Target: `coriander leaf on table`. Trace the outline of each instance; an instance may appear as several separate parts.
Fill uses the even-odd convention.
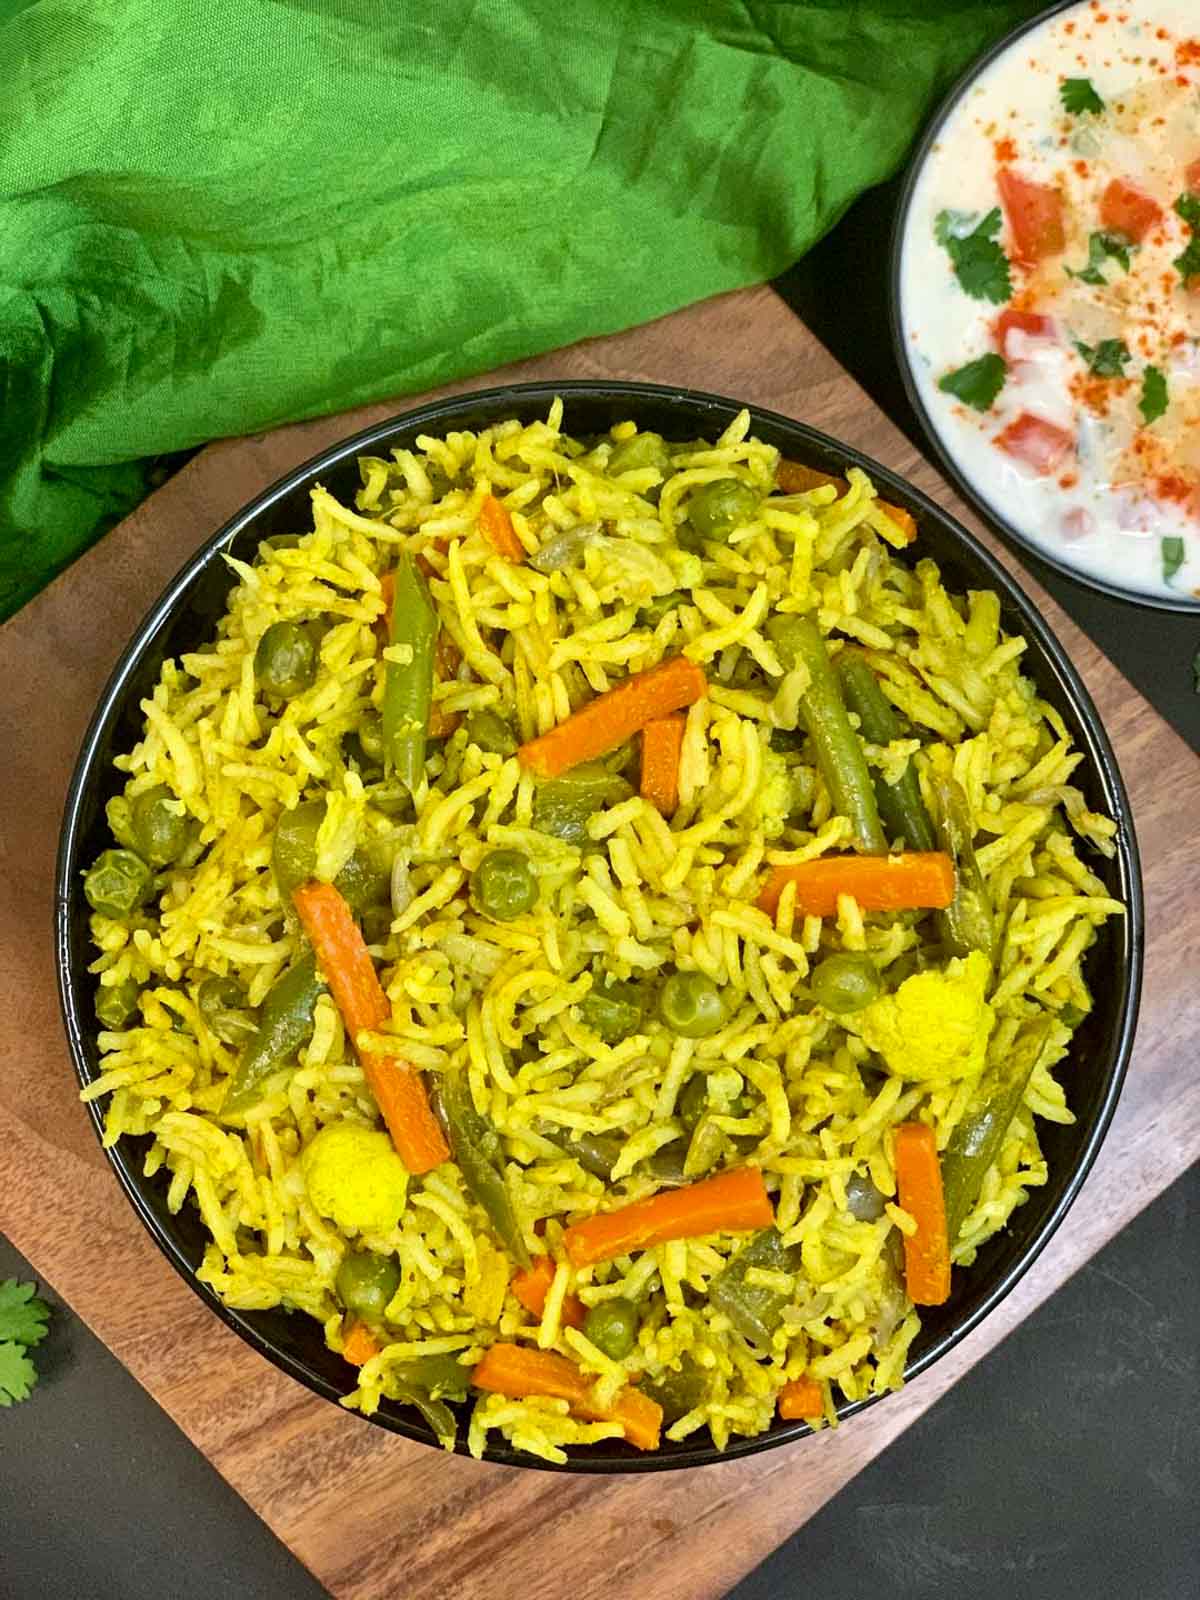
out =
[[[1118,262],[1124,271],[1128,272],[1130,264],[1129,248],[1125,241],[1111,233],[1101,231],[1092,233],[1089,237],[1089,252],[1086,266],[1078,270],[1066,267],[1067,275],[1092,285],[1104,285],[1107,281],[1102,270],[1104,262],[1110,257]]]
[[[1185,556],[1184,542],[1181,536],[1162,537],[1160,548],[1161,552],[1163,580],[1168,584],[1183,564]]]
[[[1065,110],[1070,114],[1077,115],[1085,113],[1100,114],[1105,110],[1105,103],[1089,78],[1067,78],[1060,84],[1059,95]]]
[[[0,1344],[0,1408],[6,1408],[17,1402],[26,1400],[37,1381],[37,1371],[27,1355],[25,1346],[15,1342],[7,1341]]]
[[[0,1342],[15,1341],[27,1346],[35,1346],[46,1336],[50,1307],[34,1294],[35,1285],[29,1282],[21,1283],[14,1279],[0,1280]]]
[[[1007,374],[1006,362],[996,353],[988,353],[946,374],[937,381],[939,390],[952,395],[983,413],[991,407],[1005,382]]]
[[[1075,347],[1093,374],[1102,377],[1122,377],[1124,366],[1132,357],[1123,339],[1102,339],[1095,347],[1080,341],[1075,341]]]
[[[1008,259],[994,237],[1000,229],[1001,214],[998,206],[985,215],[972,230],[964,231],[972,218],[960,212],[944,210],[938,214],[935,224],[935,236],[949,254],[957,279],[965,292],[972,297],[1002,304],[1012,296],[1012,286]]]
[[[1144,369],[1139,407],[1144,423],[1149,425],[1164,414],[1168,406],[1168,390],[1166,378],[1160,369],[1153,365],[1149,365]]]

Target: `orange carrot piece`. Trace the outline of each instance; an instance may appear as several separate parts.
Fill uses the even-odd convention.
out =
[[[787,494],[802,493],[827,484],[834,486],[839,496],[847,492],[849,483],[844,479],[787,459],[781,459],[777,465],[776,480],[778,488]]]
[[[563,1244],[573,1265],[580,1268],[670,1240],[700,1236],[722,1231],[742,1231],[769,1227],[775,1216],[760,1170],[754,1167],[737,1167],[675,1190],[665,1191],[610,1212],[597,1214],[566,1229]]]
[[[361,1322],[356,1321],[345,1336],[342,1354],[344,1359],[352,1365],[360,1367],[379,1353],[379,1345],[366,1325]]]
[[[910,1298],[915,1305],[940,1305],[949,1297],[951,1282],[950,1245],[941,1171],[934,1132],[927,1124],[909,1121],[896,1127],[893,1134],[893,1157],[899,1205],[917,1221],[917,1232],[903,1239],[906,1287]]]
[[[912,515],[904,508],[880,500],[876,502],[878,507],[891,521],[895,523],[903,535],[905,544],[912,544],[917,539],[917,525]]]
[[[536,1256],[528,1269],[520,1269],[514,1275],[511,1285],[515,1297],[530,1314],[540,1320],[544,1313],[545,1302],[556,1272],[555,1262],[548,1256]],[[561,1320],[565,1326],[577,1329],[581,1328],[586,1318],[586,1309],[576,1296],[567,1293],[562,1302]]]
[[[293,902],[353,1044],[361,1032],[377,1030],[392,1013],[361,932],[340,892],[331,884],[311,880],[293,891]],[[367,1054],[359,1057],[370,1088],[398,1152],[411,1174],[422,1174],[449,1158],[449,1148],[431,1109],[421,1079],[401,1060]]]
[[[572,1414],[584,1421],[618,1421],[631,1445],[650,1451],[658,1447],[663,1412],[659,1405],[630,1386],[618,1392],[610,1408],[597,1407],[592,1394],[594,1381],[569,1359],[557,1353],[503,1343],[492,1345],[474,1370],[472,1380],[475,1387],[517,1398],[545,1396],[567,1400]]]
[[[483,500],[478,517],[480,530],[496,552],[515,564],[524,561],[526,554],[524,547],[517,535],[507,508],[493,496],[489,495]]]
[[[824,1412],[824,1396],[820,1384],[811,1378],[804,1377],[787,1382],[780,1391],[778,1397],[778,1413],[783,1420],[810,1419],[822,1416]]]
[[[640,794],[665,816],[673,815],[678,805],[678,788],[681,745],[685,727],[685,717],[678,715],[648,721],[642,733]]]
[[[793,881],[796,886],[796,912],[824,917],[836,914],[839,894],[851,895],[864,911],[890,911],[946,907],[952,902],[955,889],[955,871],[950,856],[942,852],[907,851],[897,856],[828,856],[791,866],[775,866],[755,902],[773,918],[785,885]]]
[[[540,778],[552,778],[577,765],[596,758],[620,746],[656,719],[664,718],[701,698],[708,690],[705,675],[697,665],[680,656],[633,676],[594,699],[546,733],[522,745],[518,752],[520,763]]]

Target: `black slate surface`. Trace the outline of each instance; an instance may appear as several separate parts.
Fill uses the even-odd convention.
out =
[[[1197,1526],[1200,1287],[1200,1168],[1183,1177],[736,1590],[729,1600],[1015,1600],[1059,1600],[1073,1593],[1101,1600],[1193,1600],[1200,1591],[1200,1537]],[[109,1353],[43,1286],[56,1307],[50,1339],[35,1353],[43,1377],[29,1402],[0,1413],[0,1595],[28,1600],[317,1600],[324,1592]],[[0,1240],[0,1277],[32,1275],[17,1253]]]
[[[899,190],[899,180],[867,193],[850,209],[832,233],[774,285],[780,294],[897,425],[929,456],[934,454],[907,399],[894,356],[888,317],[888,265],[889,245]],[[1008,543],[1014,554],[1194,749],[1200,752],[1200,702],[1192,663],[1200,649],[1200,615],[1171,613],[1114,599],[1058,573],[1024,549]]]

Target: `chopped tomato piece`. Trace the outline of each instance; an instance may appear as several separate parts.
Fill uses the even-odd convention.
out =
[[[1185,185],[1189,192],[1200,195],[1200,158],[1196,158],[1187,168],[1185,172]]]
[[[1140,243],[1148,232],[1162,220],[1163,211],[1155,201],[1124,179],[1117,178],[1110,182],[1100,201],[1100,220],[1105,228],[1123,235],[1136,243]]]
[[[1033,264],[1045,258],[1062,252],[1066,245],[1062,196],[1056,188],[1036,183],[1022,177],[1009,167],[1003,167],[998,172],[997,183],[1018,259],[1028,264]]]
[[[1032,413],[1024,412],[997,435],[995,443],[1015,458],[1033,467],[1041,475],[1051,474],[1056,469],[1073,446],[1073,435]]]
[[[1032,338],[1048,338],[1053,336],[1055,326],[1052,319],[1041,314],[1013,309],[1005,309],[992,325],[996,347],[1006,359],[1013,359],[1007,345],[1008,336],[1011,332],[1018,331]]]

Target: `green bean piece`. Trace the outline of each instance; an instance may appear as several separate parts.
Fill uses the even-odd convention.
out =
[[[630,981],[610,981],[593,987],[579,1004],[580,1019],[610,1046],[640,1031],[646,1004],[645,991],[637,984]]]
[[[955,868],[955,894],[950,906],[937,913],[936,922],[942,940],[954,956],[964,956],[977,949],[993,960],[995,946],[995,924],[990,893],[974,852],[974,831],[968,799],[960,785],[955,780],[939,780],[935,787],[940,811],[938,832],[941,848],[950,856]]]
[[[627,1298],[619,1297],[601,1303],[588,1310],[582,1332],[586,1338],[612,1360],[620,1361],[630,1354],[636,1345],[639,1319],[636,1305]]]
[[[481,913],[498,921],[511,921],[529,911],[537,901],[537,879],[527,857],[516,849],[502,849],[488,852],[471,875],[471,902]]]
[[[613,1135],[580,1132],[567,1135],[558,1130],[553,1130],[549,1135],[553,1142],[559,1145],[567,1155],[573,1157],[586,1172],[605,1181],[609,1181],[614,1166],[623,1148],[623,1140]]]
[[[678,1138],[659,1148],[646,1163],[647,1170],[659,1186],[667,1188],[681,1187],[691,1181],[692,1176],[687,1167],[690,1144],[687,1138]]]
[[[617,475],[628,471],[655,468],[664,479],[671,474],[672,460],[663,437],[655,432],[646,430],[616,444],[609,459],[608,468],[609,475]]]
[[[810,976],[810,986],[817,1003],[835,1014],[850,1014],[861,1010],[882,994],[884,986],[881,974],[869,955],[857,952],[840,952],[827,957],[815,966]]]
[[[749,522],[757,515],[761,501],[760,495],[748,485],[735,478],[726,478],[703,485],[690,498],[687,508],[688,519],[695,534],[702,541],[725,542],[736,528]]]
[[[776,645],[784,665],[790,669],[803,665],[811,680],[800,704],[800,713],[836,813],[847,818],[852,826],[854,847],[862,853],[885,854],[887,846],[880,821],[872,780],[860,739],[850,723],[824,641],[812,617],[786,616],[773,617],[767,624],[768,635]]]
[[[470,1370],[451,1355],[420,1358],[388,1369],[386,1393],[399,1403],[411,1405],[419,1411],[439,1442],[445,1444],[453,1441],[456,1435],[456,1418],[442,1397],[458,1401],[466,1399],[470,1385]]]
[[[432,698],[437,618],[424,581],[411,555],[402,551],[394,573],[394,598],[390,624],[390,646],[409,652],[407,661],[389,661],[386,666],[382,715],[385,762],[411,794],[423,782],[428,724]]]
[[[571,845],[582,847],[588,843],[587,821],[606,806],[626,798],[631,792],[629,785],[600,762],[583,763],[564,776],[539,783],[535,789],[532,812],[532,827]]]
[[[257,1032],[257,1024],[252,1014],[246,1009],[247,999],[242,987],[234,978],[213,976],[202,980],[197,991],[197,1001],[200,1012],[211,1032],[224,1043],[234,1046],[244,1046]]]
[[[357,848],[334,880],[334,884],[352,909],[361,916],[367,909],[387,905],[390,898],[391,864],[383,847],[366,840]]]
[[[842,650],[837,663],[836,674],[847,708],[858,717],[860,737],[873,744],[885,745],[902,737],[902,728],[894,709],[865,657],[853,650]],[[878,810],[890,841],[898,837],[914,850],[929,851],[936,849],[936,834],[922,799],[915,763],[910,757],[899,780],[893,785],[880,773],[875,774],[874,786]]]
[[[687,1082],[680,1094],[677,1106],[677,1114],[684,1127],[690,1132],[694,1131],[707,1106],[708,1096],[708,1084],[707,1073],[697,1071]]]
[[[164,867],[177,859],[187,846],[193,831],[189,817],[169,788],[164,785],[157,785],[138,794],[130,804],[130,826],[137,853],[153,867]]]
[[[782,1322],[784,1310],[792,1297],[773,1288],[758,1287],[746,1283],[747,1272],[752,1268],[790,1274],[798,1270],[800,1259],[799,1246],[785,1247],[776,1228],[768,1228],[757,1234],[741,1248],[724,1269],[709,1285],[709,1301],[744,1337],[769,1348],[773,1334]]]
[[[109,849],[102,852],[84,875],[84,893],[93,910],[115,920],[122,920],[131,916],[151,895],[153,884],[152,871],[139,855],[129,849]]]
[[[681,1037],[702,1038],[717,1032],[727,1021],[727,1011],[719,988],[711,978],[699,971],[674,972],[663,984],[659,997],[659,1015],[668,1029]]]
[[[690,598],[686,592],[679,590],[673,590],[657,596],[640,609],[638,613],[639,626],[652,629],[671,611],[688,602]]]
[[[316,678],[318,662],[318,646],[312,630],[304,625],[293,621],[280,621],[270,625],[259,639],[254,658],[254,675],[261,689],[269,696],[280,699],[290,699],[310,687]]]
[[[272,843],[272,867],[281,900],[289,905],[293,890],[314,876],[317,859],[317,836],[326,813],[325,801],[305,801],[281,814],[277,822]],[[383,859],[383,854],[368,843],[356,850],[333,882],[355,912],[387,900],[390,888],[390,864]]]
[[[977,1201],[987,1173],[999,1155],[1009,1128],[1021,1107],[1028,1085],[1047,1040],[1051,1022],[1047,1020],[1036,1022],[1019,1036],[1008,1056],[1004,1070],[988,1091],[981,1105],[969,1110],[957,1125],[942,1156],[941,1165],[948,1234],[952,1245],[956,1240],[964,1222]]]
[[[315,955],[308,953],[280,976],[265,997],[257,1030],[245,1049],[230,1083],[221,1110],[225,1112],[242,1111],[256,1100],[262,1083],[288,1062],[311,1034],[316,1001],[327,989],[317,970]]]
[[[356,729],[350,730],[342,737],[342,756],[345,762],[353,761],[363,771],[382,768],[384,761],[384,747],[381,715],[370,711],[363,718]]]
[[[115,985],[100,986],[97,990],[94,1002],[95,1014],[102,1027],[114,1031],[127,1028],[139,1015],[138,999],[141,989],[135,980],[128,978]]]
[[[459,1167],[468,1190],[487,1215],[500,1241],[517,1265],[524,1268],[530,1265],[529,1253],[512,1205],[503,1170],[504,1157],[499,1135],[490,1121],[476,1110],[466,1075],[460,1068],[441,1073],[435,1093],[435,1106],[446,1130],[454,1158]]]
[[[516,753],[518,742],[510,725],[504,717],[490,708],[484,708],[472,713],[468,718],[466,728],[468,742],[489,753],[494,753],[506,758]]]
[[[401,1277],[400,1269],[394,1258],[371,1251],[348,1252],[339,1266],[335,1281],[337,1295],[348,1312],[364,1320],[379,1322],[399,1286]]]
[[[657,1375],[646,1374],[638,1385],[641,1392],[662,1407],[664,1426],[669,1427],[689,1412],[704,1404],[709,1392],[710,1380],[689,1355],[683,1355],[679,1370],[667,1369]]]

